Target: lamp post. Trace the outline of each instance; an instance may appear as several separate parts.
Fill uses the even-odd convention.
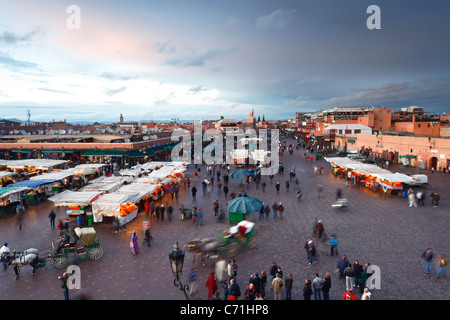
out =
[[[186,291],[186,290],[190,290],[188,285],[183,285],[180,280],[180,278],[179,278],[182,273],[184,258],[185,254],[183,250],[181,250],[178,244],[178,242],[176,242],[174,246],[172,251],[169,254],[169,259],[172,270],[173,273],[175,277],[174,282],[174,286],[180,289],[184,294],[187,300],[189,300],[189,297]]]

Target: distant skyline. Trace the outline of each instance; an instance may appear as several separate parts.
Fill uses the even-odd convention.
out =
[[[245,119],[251,109],[259,116],[272,120],[293,118],[296,112],[312,112],[340,106],[370,106],[396,109],[413,105],[421,106],[429,113],[450,113],[450,44],[448,40],[450,0],[411,0],[405,1],[373,0],[281,0],[204,1],[196,0],[149,1],[100,0],[58,1],[0,0],[0,118],[26,120],[28,109],[34,121],[101,122],[117,122],[121,112],[125,121],[158,120],[207,120],[220,118]],[[374,4],[381,8],[381,30],[370,30],[366,27],[367,7]],[[77,22],[75,12],[66,10],[74,3],[80,10],[79,29],[70,29],[67,23]]]

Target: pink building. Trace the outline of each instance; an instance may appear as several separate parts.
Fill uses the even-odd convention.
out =
[[[358,134],[350,138],[343,136],[336,136],[335,143],[337,148],[345,146],[348,148],[355,148],[361,151],[367,151],[371,154],[380,156],[384,159],[394,163],[403,163],[408,162],[409,165],[429,169],[442,170],[445,166],[448,170],[450,166],[450,139],[446,138],[405,135],[391,135],[387,134],[383,135]]]

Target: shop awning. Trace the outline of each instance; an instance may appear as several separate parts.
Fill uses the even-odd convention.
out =
[[[44,154],[61,153],[65,153],[69,154],[74,153],[74,150],[58,149],[50,149],[46,150],[42,150],[41,152]]]
[[[125,151],[121,150],[87,150],[81,155],[84,156],[102,156],[119,157],[123,156],[125,153]]]
[[[129,150],[131,151],[127,151],[126,155],[127,153],[128,158],[143,158],[148,155],[151,155],[147,153],[143,153],[145,152],[141,150]]]
[[[31,153],[31,149],[12,149],[11,152],[18,153]]]

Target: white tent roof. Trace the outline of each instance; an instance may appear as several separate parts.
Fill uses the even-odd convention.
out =
[[[126,203],[131,202],[136,203],[140,201],[140,197],[139,193],[134,193],[112,192],[114,193],[104,194],[99,197],[99,198],[92,202],[92,207],[94,211],[99,212],[103,211],[116,212],[120,211],[120,205]]]
[[[49,167],[53,167],[70,162],[67,160],[60,160],[38,159],[25,159],[23,160],[0,160],[0,165],[4,165],[10,168],[15,168],[22,169],[28,166],[29,167],[34,167],[37,169],[43,169],[47,170]]]
[[[107,165],[108,164],[97,163],[95,164],[82,164],[78,165],[71,169],[70,170],[74,172],[76,174],[86,175],[93,174],[96,172],[98,172],[99,169]]]
[[[156,184],[148,184],[134,183],[130,183],[132,184],[125,185],[121,187],[117,190],[116,191],[120,193],[138,193],[139,195],[139,200],[152,194],[155,190],[161,186],[162,185]]]
[[[144,171],[137,168],[133,168],[129,169],[123,169],[119,171],[119,174],[122,176],[137,176],[142,173],[144,172]]]
[[[31,177],[30,176],[30,180],[61,180],[67,178],[67,177],[75,175],[75,173],[69,169],[67,170],[60,171],[58,172],[54,172],[38,175]]]
[[[54,206],[67,206],[76,205],[87,206],[95,199],[104,192],[100,191],[87,192],[79,191],[73,191],[67,190],[59,194],[48,199],[56,204]]]
[[[116,183],[106,184],[100,183],[97,183],[93,184],[88,184],[81,188],[80,191],[86,192],[84,191],[94,192],[92,191],[106,192],[110,193],[115,191],[121,187],[122,185],[122,183]]]
[[[88,182],[91,184],[111,184],[120,183],[122,184],[126,182],[128,183],[134,181],[134,178],[127,176],[101,176],[97,178],[90,181]]]
[[[0,179],[5,177],[12,176],[17,174],[16,172],[4,171],[0,171]]]
[[[137,178],[134,182],[134,183],[147,184],[167,184],[172,182],[173,180],[174,179],[169,177],[165,178],[154,177],[144,176],[146,177]]]
[[[407,175],[399,173],[390,173],[388,174],[373,174],[373,176],[375,176],[380,179],[386,180],[392,182],[399,182],[403,183],[410,182],[414,182],[415,180],[411,177]]]

